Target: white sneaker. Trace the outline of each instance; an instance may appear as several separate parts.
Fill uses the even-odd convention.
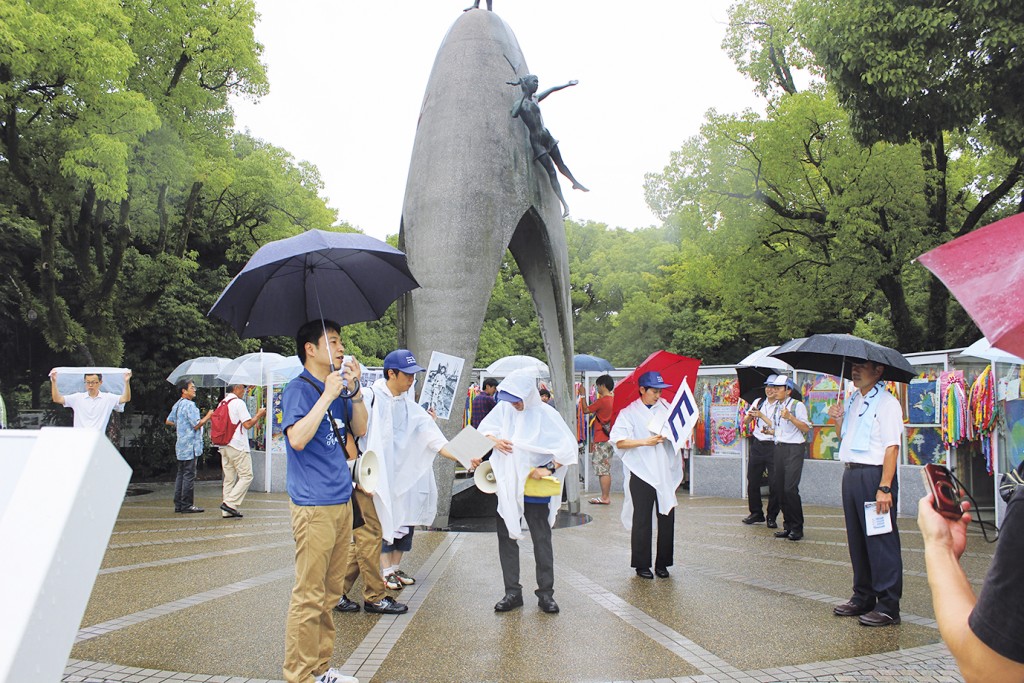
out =
[[[315,679],[315,683],[360,683],[356,677],[346,675],[334,668],[330,668],[325,672]]]

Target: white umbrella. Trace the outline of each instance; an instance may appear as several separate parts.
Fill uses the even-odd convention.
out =
[[[777,346],[768,346],[755,351],[740,361],[737,365],[776,369],[786,373],[791,373],[794,368],[780,359],[769,355],[779,347]]]
[[[240,384],[252,386],[257,385],[262,386],[275,383],[274,374],[280,369],[284,371],[290,362],[285,357],[273,352],[256,352],[241,356],[229,362],[216,377],[229,386]],[[301,366],[295,374],[302,371]]]
[[[198,357],[181,362],[167,377],[168,382],[175,385],[180,381],[186,379],[191,380],[198,387],[224,387],[224,381],[216,377],[232,360],[220,357]]]
[[[549,376],[549,369],[547,365],[538,359],[531,356],[523,355],[513,355],[498,359],[486,368],[485,374],[489,376],[504,377],[517,370],[529,370],[535,372],[538,377],[545,377]]]
[[[964,349],[959,355],[961,358],[965,356],[987,360],[994,362],[1016,364],[1024,364],[1024,359],[992,346],[986,337],[983,337]]]

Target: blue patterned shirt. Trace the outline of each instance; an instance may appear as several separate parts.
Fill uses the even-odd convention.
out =
[[[181,397],[171,410],[166,420],[175,424],[177,432],[176,455],[178,460],[186,461],[200,456],[203,451],[203,429],[194,429],[201,419],[199,410],[193,401]]]

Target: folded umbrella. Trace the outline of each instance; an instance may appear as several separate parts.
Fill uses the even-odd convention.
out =
[[[293,237],[268,243],[256,251],[245,266],[225,289],[207,315],[223,317],[242,338],[275,335],[293,335],[306,321],[327,318],[343,325],[379,319],[399,296],[419,286],[409,270],[404,253],[379,240],[364,234],[310,230]]]

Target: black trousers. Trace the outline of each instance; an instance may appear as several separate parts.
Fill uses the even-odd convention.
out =
[[[775,520],[780,510],[779,496],[774,481],[774,442],[751,438],[747,472],[747,491],[749,511],[753,514],[763,514],[761,488],[766,472],[769,486],[769,498],[767,508],[767,518]]]
[[[194,502],[194,484],[196,473],[196,466],[197,458],[192,458],[188,460],[178,460],[175,482],[174,502],[175,510],[181,510],[193,506]]]
[[[783,529],[794,532],[803,533],[804,519],[799,488],[806,449],[806,444],[775,443],[774,448],[774,487],[777,492],[781,509],[784,517]]]
[[[900,540],[897,525],[898,480],[894,478],[891,484],[892,504],[890,515],[893,529],[891,533],[870,536],[866,534],[864,503],[875,501],[877,488],[881,483],[882,466],[862,466],[844,469],[842,481],[842,497],[849,550],[854,576],[852,602],[894,616],[900,615],[900,600],[902,595],[903,571]]]
[[[652,522],[657,503],[657,494],[655,488],[637,476],[630,475],[629,484],[633,507],[631,539],[631,568],[651,568]],[[668,567],[673,565],[674,532],[674,517],[675,507],[667,514],[657,514],[657,552],[655,562],[656,567]]]
[[[552,530],[548,522],[549,505],[540,503],[525,503],[524,512],[533,545],[536,568],[537,589],[534,593],[539,597],[549,597],[553,596],[554,568],[552,542]],[[517,541],[511,538],[504,520],[499,514],[496,518],[500,565],[501,564],[506,595],[521,595],[519,547]]]

